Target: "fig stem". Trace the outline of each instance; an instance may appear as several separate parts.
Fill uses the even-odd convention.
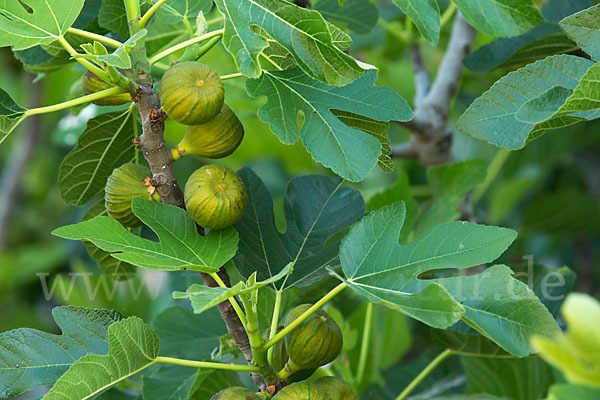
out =
[[[401,393],[395,400],[402,400],[406,399],[411,392],[425,379],[428,374],[447,358],[455,354],[454,350],[446,349],[430,362],[410,383]]]
[[[234,73],[226,75],[221,76],[220,79],[223,80],[231,79],[240,77],[244,77],[244,75],[243,74],[238,72],[239,73]]]
[[[94,40],[99,42],[110,46],[116,48],[120,47],[122,44],[120,41],[101,35],[91,32],[71,27],[66,32],[89,39]]]
[[[182,42],[163,51],[153,56],[149,59],[150,64],[153,64],[162,59],[178,51],[190,46],[201,42],[207,39],[217,36],[222,36],[224,32],[224,29],[220,29],[205,34],[200,36],[195,37],[186,41]]]
[[[84,103],[125,92],[122,88],[118,87],[115,87],[107,89],[87,95],[74,99],[64,102],[53,105],[30,109],[26,111],[25,116],[29,116],[57,111],[72,107]]]
[[[140,18],[139,23],[140,28],[144,28],[146,24],[149,20],[154,14],[167,0],[158,0],[157,2],[153,4],[151,8]]]
[[[216,369],[225,370],[235,371],[254,372],[259,372],[260,369],[258,367],[251,365],[243,365],[227,364],[212,362],[197,361],[181,359],[169,357],[160,356],[155,359],[155,362],[160,363],[164,363],[182,366],[186,366],[198,368]]]
[[[263,345],[263,348],[267,349],[271,347],[276,343],[283,339],[287,334],[293,330],[304,321],[323,306],[334,297],[342,291],[349,285],[343,282],[337,286],[330,291],[317,302],[306,311],[280,331],[272,338]]]
[[[233,307],[244,328],[248,331],[247,325],[248,323],[245,315],[235,297],[231,297],[229,300]],[[217,273],[212,273],[208,274],[215,280],[219,287],[223,288],[227,288],[227,286],[220,277]]]
[[[355,382],[360,383],[363,379],[366,368],[370,341],[370,336],[372,325],[372,317],[373,313],[374,303],[368,302],[366,311],[364,327],[362,340],[360,352],[358,368],[356,377]]]
[[[141,18],[141,13],[139,0],[123,0],[125,8],[127,19],[129,27],[130,36],[132,36],[138,32],[141,28],[139,22]]]
[[[280,312],[282,299],[282,290],[275,290],[275,300],[270,330],[269,336],[269,340],[273,339],[277,332],[279,321]],[[267,357],[270,365],[272,361],[272,355],[273,349],[271,346],[268,350]]]

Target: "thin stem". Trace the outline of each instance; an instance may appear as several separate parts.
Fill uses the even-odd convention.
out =
[[[207,21],[207,25],[211,25],[219,23],[223,21],[224,21],[224,17],[222,15],[217,17],[216,17]]]
[[[150,58],[150,64],[152,64],[159,60],[168,56],[178,51],[195,44],[216,36],[222,36],[224,31],[223,29],[219,29],[197,37],[188,40],[180,43],[157,54]]]
[[[152,16],[167,0],[158,0],[141,18],[138,23],[140,28],[144,28],[146,24]]]
[[[359,360],[358,369],[355,382],[359,383],[362,382],[366,368],[367,364],[368,353],[370,342],[370,335],[372,326],[374,303],[370,302],[367,305],[363,334],[360,353]]]
[[[454,14],[457,9],[456,5],[452,2],[451,1],[449,5],[447,8],[444,12],[441,17],[440,28],[446,25],[450,20]]]
[[[81,104],[106,97],[117,94],[124,93],[123,89],[119,87],[114,87],[74,99],[61,103],[49,106],[41,107],[28,110],[25,114],[25,116],[29,116],[39,114],[48,113],[61,110],[75,106]]]
[[[234,78],[244,77],[244,75],[243,74],[238,72],[239,73],[235,73],[221,76],[221,80],[233,79]]]
[[[123,44],[117,40],[101,35],[91,32],[71,27],[68,29],[67,33],[69,33],[89,39],[97,41],[113,47],[117,48]]]
[[[241,295],[240,297],[246,313],[247,323],[246,330],[252,350],[253,359],[252,360],[253,364],[261,368],[268,368],[267,353],[262,347],[263,340],[260,334],[259,329],[258,316],[256,308],[256,304],[252,304],[246,295]]]
[[[489,188],[498,175],[502,167],[510,154],[511,152],[501,147],[496,153],[489,165],[486,177],[483,183],[476,188],[471,196],[471,200],[472,204],[476,204],[482,197]]]
[[[275,293],[275,300],[269,336],[269,340],[273,339],[277,332],[279,321],[280,312],[282,299],[282,291],[278,290]],[[272,355],[273,349],[271,346],[268,350],[268,358],[270,364],[272,360]]]
[[[455,354],[454,350],[447,349],[441,353],[427,365],[427,367],[420,372],[401,393],[395,400],[402,400],[406,399],[409,394],[423,381],[430,372],[434,369],[443,361],[450,356]]]
[[[164,363],[182,366],[186,366],[190,367],[199,368],[215,369],[235,371],[254,372],[259,372],[260,369],[258,367],[249,365],[244,365],[226,364],[211,362],[197,361],[181,359],[160,356],[155,359],[155,362],[160,363]]]
[[[241,322],[245,329],[247,326],[247,321],[245,315],[242,310],[235,297],[234,296],[230,298],[229,299],[229,300],[237,314]],[[218,285],[223,288],[227,288],[227,287],[223,281],[219,276],[217,273],[210,273],[209,275],[213,278]]]
[[[221,40],[222,36],[215,36],[209,40],[202,46],[198,48],[192,47],[187,47],[183,55],[179,58],[177,62],[188,61],[195,61],[202,57],[205,54],[212,48]]]
[[[64,37],[60,36],[58,39],[59,42],[76,61],[92,72],[97,76],[107,82],[111,81],[110,77],[105,71],[88,61],[82,58],[78,57],[79,53],[72,47]]]
[[[141,16],[141,12],[140,7],[139,0],[123,0],[125,7],[127,19],[129,27],[130,36],[132,36],[136,33],[141,29],[139,23]]]
[[[284,338],[285,336],[299,325],[311,315],[319,309],[348,286],[345,282],[342,282],[324,296],[321,299],[283,329],[267,342],[262,346],[266,349],[273,346],[276,343]]]

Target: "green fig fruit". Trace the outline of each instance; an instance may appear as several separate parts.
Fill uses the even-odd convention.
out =
[[[210,400],[262,400],[262,398],[248,389],[244,387],[230,387],[223,390],[214,395]]]
[[[331,400],[329,396],[326,393],[316,386],[309,383],[305,381],[301,382],[297,382],[285,387],[276,394],[272,400]]]
[[[105,205],[108,215],[120,222],[123,226],[132,227],[141,225],[141,221],[133,213],[131,206],[131,202],[133,198],[140,197],[151,200],[155,200],[148,192],[148,187],[143,184],[143,180],[149,176],[150,172],[144,167],[140,165],[132,163],[127,163],[115,169],[108,179],[105,189]]]
[[[342,379],[336,377],[330,376],[325,376],[327,377],[322,377],[311,383],[318,387],[330,396],[331,400],[358,400],[357,396],[350,385]]]
[[[90,71],[86,71],[82,79],[82,83],[84,92],[87,95],[114,87],[115,85],[106,82]],[[93,104],[105,106],[117,105],[121,105],[132,101],[130,94],[126,93],[121,93],[98,99],[92,101]]]

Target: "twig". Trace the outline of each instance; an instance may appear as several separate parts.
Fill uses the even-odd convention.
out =
[[[430,75],[428,71],[424,67],[419,45],[416,43],[411,44],[411,61],[413,66],[414,72],[415,97],[414,98],[415,107],[418,107],[422,104],[430,90],[431,86]]]

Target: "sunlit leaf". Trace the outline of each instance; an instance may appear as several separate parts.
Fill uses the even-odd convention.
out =
[[[26,118],[27,109],[22,107],[15,103],[13,99],[4,90],[0,89],[0,143],[2,143],[7,137],[17,126],[21,122]]]
[[[440,33],[440,11],[436,0],[393,0],[394,4],[400,8],[405,15],[413,21],[415,25],[421,34],[431,45],[436,46],[438,42]]]
[[[569,16],[560,21],[560,27],[565,31],[569,38],[576,42],[583,50],[590,55],[593,60],[600,60],[600,4]]]

